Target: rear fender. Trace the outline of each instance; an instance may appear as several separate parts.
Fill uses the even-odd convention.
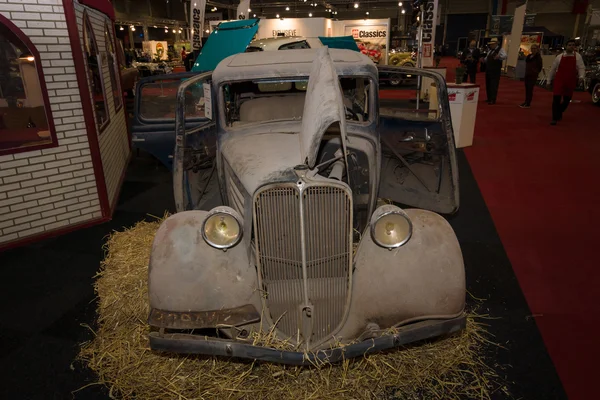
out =
[[[338,340],[345,341],[359,337],[365,330],[368,324],[376,324],[381,330],[415,321],[431,319],[449,319],[459,315],[464,311],[466,290],[463,259],[459,244],[454,232],[446,220],[439,215],[429,211],[417,209],[407,209],[406,213],[412,221],[413,231],[411,238],[404,246],[391,250],[383,249],[373,242],[368,228],[364,234],[356,253],[352,295],[348,318],[337,336]]]
[[[186,211],[175,214],[164,221],[156,233],[151,252],[149,270],[149,300],[151,309],[178,312],[197,312],[239,308],[251,304],[260,312],[261,304],[255,267],[251,264],[243,241],[226,251],[213,248],[206,243],[202,236],[202,225],[209,212],[203,211]]]

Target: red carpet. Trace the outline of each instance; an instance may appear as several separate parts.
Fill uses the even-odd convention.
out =
[[[480,95],[474,142],[465,152],[517,277],[569,398],[575,400],[589,400],[598,396],[590,387],[595,380],[600,353],[597,332],[600,322],[600,302],[597,295],[600,278],[600,257],[595,251],[600,235],[600,108],[593,106],[588,93],[576,93],[574,99],[581,102],[571,103],[559,126],[550,126],[552,92],[536,87],[531,109],[521,109],[517,106],[524,101],[524,83],[502,77],[496,106],[489,106],[482,101],[486,98],[484,87]],[[485,77],[481,72],[476,78],[484,86]]]

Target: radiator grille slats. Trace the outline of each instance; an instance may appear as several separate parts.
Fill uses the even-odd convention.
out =
[[[266,301],[273,321],[278,321],[279,330],[294,340],[301,331],[301,306],[304,302],[304,285],[308,286],[309,301],[313,306],[313,335],[310,342],[318,341],[332,332],[342,322],[348,294],[352,248],[351,236],[352,224],[352,207],[350,193],[341,187],[319,185],[306,187],[302,193],[302,200],[297,185],[283,184],[275,187],[271,186],[256,194],[254,203],[255,225],[255,239],[259,272],[268,297]],[[307,280],[303,279],[301,236],[300,201],[303,202],[306,246]]]

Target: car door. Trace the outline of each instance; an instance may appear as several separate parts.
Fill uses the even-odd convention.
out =
[[[183,80],[177,91],[176,100],[177,107],[175,111],[175,140],[173,164],[173,187],[175,203],[177,212],[202,209],[208,210],[222,203],[218,183],[218,174],[216,170],[217,136],[216,124],[217,112],[212,91],[211,72],[206,72]]]
[[[168,168],[172,169],[173,158],[175,145],[175,119],[178,105],[177,98],[178,91],[182,83],[199,74],[194,72],[172,74],[165,74],[143,78],[138,83],[136,90],[136,96],[133,121],[131,126],[133,146],[149,153],[157,159]],[[193,91],[199,89],[191,85],[184,94],[190,101],[186,102],[185,123],[186,129],[208,126],[214,127],[214,123],[195,107],[192,100],[202,101],[203,97]]]
[[[379,129],[382,153],[382,161],[380,179],[379,197],[408,206],[421,208],[445,214],[455,213],[459,206],[458,173],[456,163],[455,146],[445,80],[440,74],[422,69],[403,67],[379,66],[379,80],[381,84],[400,75],[411,77],[395,87],[380,85],[379,96]]]

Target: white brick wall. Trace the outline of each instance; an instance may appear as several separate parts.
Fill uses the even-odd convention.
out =
[[[123,105],[116,113],[110,77],[110,73],[107,67],[112,67],[106,63],[103,73],[103,81],[106,88],[105,93],[105,100],[110,117],[109,124],[100,135],[99,140],[100,150],[107,189],[109,199],[112,208],[117,200],[115,197],[118,191],[121,177],[125,169],[129,155],[129,144],[126,129],[125,108]],[[98,11],[75,3],[76,14],[80,31],[81,42],[83,46],[83,16],[85,11],[90,20],[94,33],[99,52],[106,52],[105,33],[105,23],[108,23],[110,28],[110,20]]]
[[[0,0],[0,13],[26,32],[40,54],[58,140],[58,147],[15,154],[0,156],[0,244],[95,219],[101,217],[98,193],[95,181],[79,93],[61,0],[20,0],[7,3]],[[121,112],[122,128],[118,123],[112,126],[112,120],[119,121],[114,114],[111,109],[111,124],[101,137],[101,143],[108,142],[103,149],[111,148],[116,145],[109,142],[113,137],[118,146],[122,142],[116,139],[126,136],[123,112]],[[111,178],[115,173],[113,169],[124,168],[122,162],[116,166],[105,167]],[[96,35],[103,40],[103,34]]]

